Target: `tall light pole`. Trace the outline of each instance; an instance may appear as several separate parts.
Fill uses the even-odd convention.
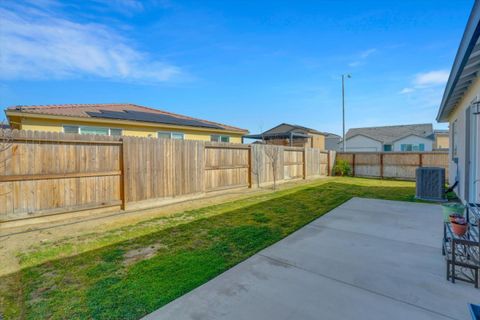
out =
[[[349,74],[342,74],[342,113],[343,133],[342,141],[343,147],[343,152],[346,152],[345,130],[345,78],[351,78],[351,75]]]

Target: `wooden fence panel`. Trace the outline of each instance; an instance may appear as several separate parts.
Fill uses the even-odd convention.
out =
[[[220,144],[211,144],[206,146],[205,151],[205,187],[206,191],[212,191],[240,187],[249,185],[250,164],[249,157],[249,151],[248,147],[236,145]]]
[[[321,175],[322,171],[321,162],[321,158],[323,155],[319,149],[306,148],[305,151],[305,157],[306,165],[305,163],[306,172],[306,176],[309,177],[317,176]],[[324,159],[324,163],[326,164],[326,159]]]
[[[146,138],[124,137],[124,145],[125,177],[126,182],[125,191],[127,202],[134,202],[162,198],[168,198],[190,194],[200,193],[204,191],[204,143],[197,141],[185,141],[164,139]]]
[[[372,177],[376,177],[380,176],[380,154],[375,153],[371,154],[365,153],[360,153],[355,155],[355,164],[354,166],[355,170],[355,174],[359,176]]]
[[[120,206],[124,209],[127,204],[151,200],[161,200],[232,188],[272,184],[273,180],[272,160],[276,168],[276,181],[280,183],[291,179],[313,177],[328,174],[328,167],[333,167],[332,153],[307,148],[266,145],[244,145],[148,138],[126,137],[113,137],[13,130],[0,132],[0,221],[25,218],[35,216],[111,206]],[[8,148],[1,148],[3,142],[7,141]]]
[[[391,154],[385,153],[383,157],[383,175],[385,178],[406,179],[410,180],[415,179],[415,174],[416,168],[421,165],[418,154],[412,153],[395,153]]]
[[[106,137],[99,139],[97,137],[73,135],[50,132],[13,131],[3,132],[0,140],[8,141],[9,147],[0,152],[0,203],[6,205],[0,205],[0,221],[5,220],[23,218],[40,214],[47,214],[105,206],[120,203],[120,165],[119,158],[120,146],[118,138]]]
[[[282,181],[284,177],[284,158],[283,153],[284,147],[271,145],[252,145],[252,168],[257,172],[258,178],[254,177],[253,180],[259,179],[260,186],[261,185],[273,183],[274,179],[272,162],[274,162],[276,166],[276,181]]]
[[[347,161],[352,167],[353,161],[353,154],[351,153],[337,153],[336,156],[336,161],[340,160],[344,160]]]
[[[373,152],[343,153],[338,152],[336,158],[337,162],[340,159],[348,161],[355,176],[391,178],[398,179],[414,180],[417,168],[422,166],[441,167],[446,169],[446,177],[448,177],[448,152],[393,152],[377,153]]]
[[[446,177],[450,176],[449,175],[448,171],[449,167],[448,165],[449,161],[449,156],[448,152],[444,153],[434,152],[436,153],[426,153],[422,154],[422,166],[427,167],[436,167],[440,165],[438,164],[445,164],[446,173]]]
[[[304,164],[303,155],[304,149],[300,148],[298,149],[283,149],[283,179],[288,180],[298,178],[302,178],[304,173]]]

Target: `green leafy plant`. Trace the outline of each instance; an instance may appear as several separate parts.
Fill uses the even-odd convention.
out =
[[[337,160],[334,167],[333,166],[333,171],[336,176],[349,176],[351,173],[351,168],[349,163],[345,160]]]

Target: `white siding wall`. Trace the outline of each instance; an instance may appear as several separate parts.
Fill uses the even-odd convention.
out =
[[[465,191],[466,172],[465,168],[466,156],[466,111],[470,104],[477,96],[480,97],[480,81],[478,78],[466,94],[457,108],[452,113],[449,117],[450,129],[452,129],[452,123],[456,121],[457,130],[456,130],[457,134],[454,141],[452,140],[453,130],[450,130],[450,137],[451,145],[449,149],[450,156],[449,175],[449,182],[451,186],[454,183],[458,172],[459,185],[455,190],[458,195],[464,202],[466,198]],[[452,158],[452,154],[454,147],[454,143],[456,144],[457,150],[458,164],[455,163]],[[475,163],[477,175],[476,179],[480,179],[480,157],[477,157],[477,163]],[[477,202],[480,202],[480,197],[477,191]],[[480,186],[477,182],[477,190],[480,190]],[[477,116],[477,124],[479,120],[480,116]],[[479,152],[480,146],[477,146],[477,151]],[[479,132],[476,132],[478,138]]]
[[[346,140],[346,148],[348,152],[377,152],[382,151],[382,143],[380,142],[361,135],[358,135]],[[342,148],[341,144],[340,146],[340,150]]]
[[[420,137],[415,135],[411,135],[411,136],[406,137],[397,141],[393,144],[393,151],[402,151],[401,148],[401,144],[419,144],[423,143],[425,146],[425,150],[423,151],[432,151],[433,147],[433,140],[428,139]]]

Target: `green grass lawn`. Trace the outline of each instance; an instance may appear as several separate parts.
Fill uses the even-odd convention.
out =
[[[130,227],[138,232],[130,233],[131,238],[125,239],[125,233],[114,233],[120,237],[108,236],[112,244],[92,250],[84,250],[96,247],[89,244],[79,254],[68,257],[61,257],[61,248],[70,248],[72,244],[62,244],[52,251],[42,248],[23,258],[28,262],[22,271],[0,278],[0,313],[6,319],[137,319],[197,287],[262,249],[272,244],[353,197],[362,197],[410,201],[414,201],[414,183],[393,181],[352,178],[337,178],[249,199],[191,211],[187,214],[198,218],[188,222],[162,228],[153,229],[151,224]],[[217,214],[205,216],[209,211]]]

